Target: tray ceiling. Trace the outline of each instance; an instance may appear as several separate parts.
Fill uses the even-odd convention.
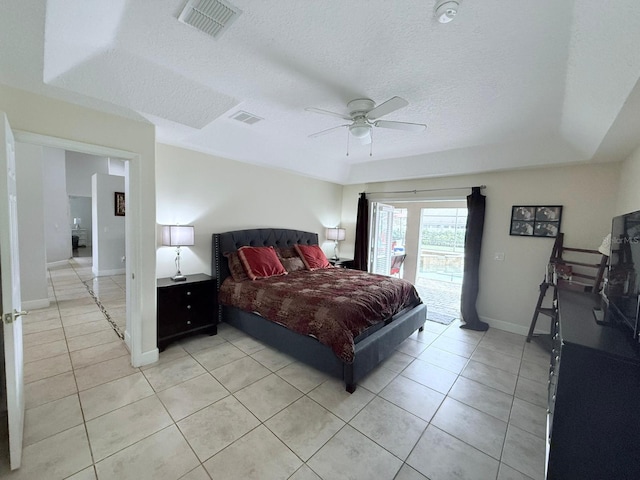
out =
[[[4,1],[0,21],[0,83],[155,124],[158,141],[252,164],[265,165],[343,184],[460,174],[578,162],[622,160],[638,145],[640,122],[640,3],[633,0],[602,2],[597,0],[508,2],[503,0],[461,1],[458,16],[449,24],[439,24],[433,15],[436,1],[324,0],[320,2],[235,0],[228,4],[242,13],[216,39],[178,20],[186,0],[116,0],[90,3],[84,0],[50,0],[46,2]],[[346,122],[304,110],[308,106],[346,114],[349,100],[368,97],[379,104],[397,94],[410,103],[384,119],[427,124],[428,129],[420,134],[375,128],[372,148],[350,139],[348,157],[346,128],[314,139],[308,135]],[[240,112],[261,119],[252,123],[233,119]]]

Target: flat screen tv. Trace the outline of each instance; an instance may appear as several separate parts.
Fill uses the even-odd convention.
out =
[[[623,324],[632,330],[634,338],[638,338],[638,315],[640,287],[640,210],[615,217],[612,222],[611,241],[611,253],[609,261],[608,278],[604,293],[607,299],[610,319]]]

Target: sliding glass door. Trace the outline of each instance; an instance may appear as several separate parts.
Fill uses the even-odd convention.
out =
[[[423,301],[428,306],[428,319],[447,324],[460,316],[460,300],[464,261],[464,244],[467,216],[466,201],[461,200],[401,202],[385,204],[373,201],[371,205],[371,214],[369,272],[387,275],[391,275],[391,262],[395,255],[404,255],[405,259],[398,276],[414,283]]]
[[[442,323],[448,323],[460,316],[460,297],[464,265],[464,243],[467,215],[467,208],[422,208],[420,216],[420,233],[418,263],[415,283],[418,289],[429,301],[429,318]]]

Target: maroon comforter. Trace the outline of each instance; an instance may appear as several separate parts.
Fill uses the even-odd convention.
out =
[[[408,307],[412,307],[420,303],[420,299],[413,285],[405,280],[353,270],[336,268],[311,271],[303,270],[290,273],[286,275],[257,280],[236,282],[230,277],[223,282],[218,299],[221,304],[236,307],[245,311],[254,312],[301,334],[312,336],[331,348],[339,358],[348,363],[352,363],[354,356],[354,339],[368,327],[385,320]]]

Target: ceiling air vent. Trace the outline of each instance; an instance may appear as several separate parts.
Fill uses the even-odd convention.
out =
[[[242,12],[238,8],[220,0],[189,0],[179,17],[179,21],[194,27],[216,39],[220,37],[237,18]]]
[[[230,116],[230,118],[240,121],[247,124],[252,125],[264,119],[244,111],[239,111]]]

